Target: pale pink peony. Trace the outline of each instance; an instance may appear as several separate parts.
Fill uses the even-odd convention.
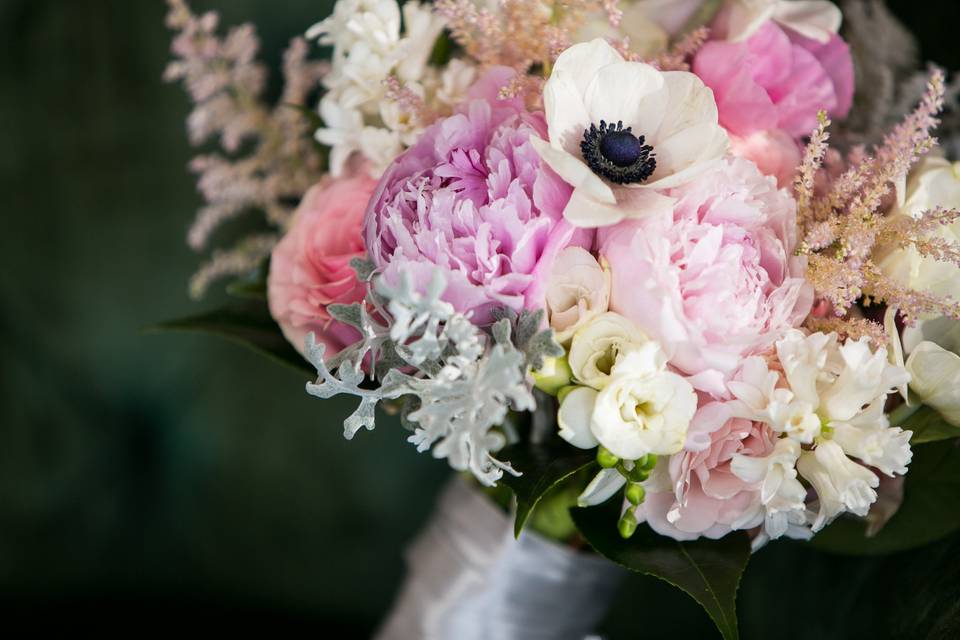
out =
[[[802,157],[801,147],[792,137],[782,130],[777,129],[768,131],[758,131],[743,137],[730,135],[730,150],[733,155],[747,159],[756,164],[763,174],[775,178],[779,188],[790,188],[792,184]]]
[[[491,322],[494,308],[507,307],[518,311],[526,307],[543,307],[546,283],[555,255],[573,241],[583,246],[592,243],[592,232],[574,229],[561,215],[572,189],[539,159],[529,138],[547,135],[543,114],[526,112],[520,100],[499,100],[496,94],[514,73],[509,70],[494,67],[474,86],[468,101],[455,115],[442,119],[426,130],[420,140],[388,168],[371,200],[364,222],[364,235],[369,255],[390,283],[407,273],[423,289],[439,265],[448,279],[444,298],[459,311],[472,313],[472,320],[480,325]]]
[[[696,389],[726,398],[726,382],[747,356],[765,351],[789,329],[800,325],[812,305],[812,289],[804,280],[806,260],[793,255],[796,242],[796,204],[786,191],[778,190],[772,178],[763,176],[753,163],[737,158],[727,158],[714,170],[686,185],[667,192],[677,201],[672,211],[627,221],[599,232],[600,254],[607,259],[612,273],[611,309],[632,320],[642,331],[661,344],[672,365],[687,375]]]
[[[684,450],[661,463],[655,471],[644,502],[635,510],[639,521],[648,523],[654,531],[678,540],[690,540],[700,537],[719,538],[733,531],[753,528],[763,523],[765,512],[761,503],[761,487],[742,480],[731,471],[731,461],[736,453],[756,458],[768,455],[773,451],[775,434],[768,425],[730,416],[729,404],[714,402],[701,406],[689,427],[687,444]]]
[[[710,41],[701,48],[694,59],[693,70],[714,92],[719,112],[720,123],[732,134],[743,136],[762,130],[782,129],[795,138],[810,135],[817,125],[817,112],[824,110],[833,117],[842,118],[848,114],[852,106],[854,83],[853,65],[848,45],[834,33],[824,44],[769,21],[744,42]]]
[[[302,354],[307,333],[314,332],[318,340],[327,346],[327,356],[333,355],[360,338],[359,332],[353,328],[333,320],[327,311],[327,305],[334,303],[346,304],[363,300],[366,286],[358,281],[350,263],[351,259],[365,255],[361,232],[362,216],[376,184],[363,167],[354,167],[349,175],[336,179],[327,179],[314,186],[306,193],[293,217],[290,229],[272,252],[268,282],[268,299],[270,312],[291,344]]]

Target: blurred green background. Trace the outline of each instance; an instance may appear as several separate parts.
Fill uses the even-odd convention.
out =
[[[104,619],[178,629],[187,615],[230,628],[268,623],[273,630],[296,626],[337,638],[368,638],[387,608],[403,574],[402,550],[426,517],[448,473],[444,465],[415,452],[396,429],[384,428],[347,443],[340,434],[345,405],[310,399],[298,375],[231,344],[198,335],[140,335],[140,327],[217,305],[217,294],[198,304],[186,296],[186,281],[200,260],[184,246],[185,230],[200,201],[185,165],[191,156],[182,124],[190,105],[180,88],[161,83],[169,41],[160,0],[0,0],[0,176],[3,197],[0,254],[0,600],[5,620],[92,622]],[[755,557],[741,588],[741,622],[745,638],[960,637],[960,539],[955,537],[914,552],[869,560],[833,557],[795,544],[774,545]],[[708,619],[690,600],[651,578],[629,580],[605,628],[615,638],[670,632],[675,637],[713,637]],[[225,24],[253,21],[262,35],[264,60],[275,69],[287,40],[330,12],[331,1],[220,0],[193,3],[197,10],[218,8]],[[895,8],[921,35],[926,57],[960,70],[960,51],[955,47],[958,2],[897,2]]]

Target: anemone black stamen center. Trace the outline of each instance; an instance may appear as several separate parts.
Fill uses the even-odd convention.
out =
[[[593,124],[585,131],[580,145],[584,160],[593,172],[617,184],[626,184],[643,182],[653,174],[656,168],[656,160],[651,146],[644,143],[644,136],[635,136],[630,127],[624,128],[621,121],[609,124],[601,120],[598,126]]]

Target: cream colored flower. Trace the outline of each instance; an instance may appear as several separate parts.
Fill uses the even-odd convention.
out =
[[[574,333],[569,352],[568,360],[575,379],[581,383],[599,390],[605,386],[609,380],[612,369],[621,353],[640,347],[649,342],[647,336],[637,328],[635,324],[616,313],[608,312],[595,317],[588,323]]]
[[[546,304],[550,326],[554,330],[557,341],[565,345],[577,330],[598,315],[608,310],[611,286],[610,270],[602,267],[591,253],[580,247],[572,246],[566,248],[559,253],[553,264],[546,291]]]
[[[727,39],[739,42],[750,37],[765,21],[772,20],[804,36],[826,43],[831,34],[837,34],[842,21],[841,11],[836,5],[826,0],[727,0]]]
[[[578,387],[566,394],[561,404],[558,415],[559,436],[574,446],[583,449],[592,449],[600,444],[593,434],[591,428],[592,419],[596,401],[597,391],[589,387]]]
[[[728,148],[727,134],[720,125],[712,91],[694,74],[683,72],[661,72],[649,65],[627,61],[603,39],[573,45],[558,57],[543,91],[549,142],[535,138],[530,141],[541,156],[574,190],[563,214],[572,224],[583,227],[605,226],[655,210],[662,210],[673,205],[673,200],[660,192],[691,180],[716,164]]]
[[[960,208],[960,163],[952,163],[941,157],[926,157],[915,169],[908,180],[902,204],[893,211],[890,215],[917,218],[938,207]],[[879,262],[881,270],[888,276],[907,287],[932,293],[937,296],[947,296],[960,300],[960,269],[951,263],[923,257],[912,247],[889,251]],[[937,233],[943,238],[951,242],[960,242],[960,221],[949,225],[940,226]]]
[[[670,455],[682,450],[688,427],[697,409],[697,396],[691,385],[682,377],[667,370],[665,356],[656,343],[648,342],[641,347],[622,354],[613,368],[608,383],[596,396],[591,425],[592,434],[604,447],[616,456],[628,460],[636,460],[647,454]]]
[[[951,425],[960,426],[960,356],[939,346],[933,342],[925,341],[915,347],[907,360],[906,367],[912,376],[910,387],[924,403],[936,409]]]

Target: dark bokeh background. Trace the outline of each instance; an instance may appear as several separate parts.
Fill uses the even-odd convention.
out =
[[[185,166],[190,154],[182,126],[189,104],[179,88],[160,83],[169,41],[160,0],[0,0],[0,339],[0,615],[37,624],[103,621],[178,628],[188,615],[229,628],[266,624],[273,630],[296,626],[336,638],[367,638],[388,606],[403,572],[402,549],[426,516],[448,472],[443,465],[413,451],[398,431],[383,428],[347,444],[340,435],[345,406],[309,399],[298,375],[231,344],[196,335],[140,335],[139,329],[155,321],[196,312],[217,302],[190,303],[185,284],[199,260],[183,244],[186,227],[200,201]],[[741,621],[746,638],[957,637],[960,540],[951,539],[912,553],[872,561],[832,557],[800,545],[775,545],[755,558],[741,589]],[[708,620],[692,601],[650,578],[629,581],[606,627],[614,638],[669,632],[675,637],[713,637]],[[218,8],[226,24],[254,21],[263,37],[263,58],[275,69],[285,42],[328,12],[331,0],[219,0],[194,3],[197,9]],[[922,38],[925,57],[960,70],[960,52],[955,45],[958,2],[891,2]]]

